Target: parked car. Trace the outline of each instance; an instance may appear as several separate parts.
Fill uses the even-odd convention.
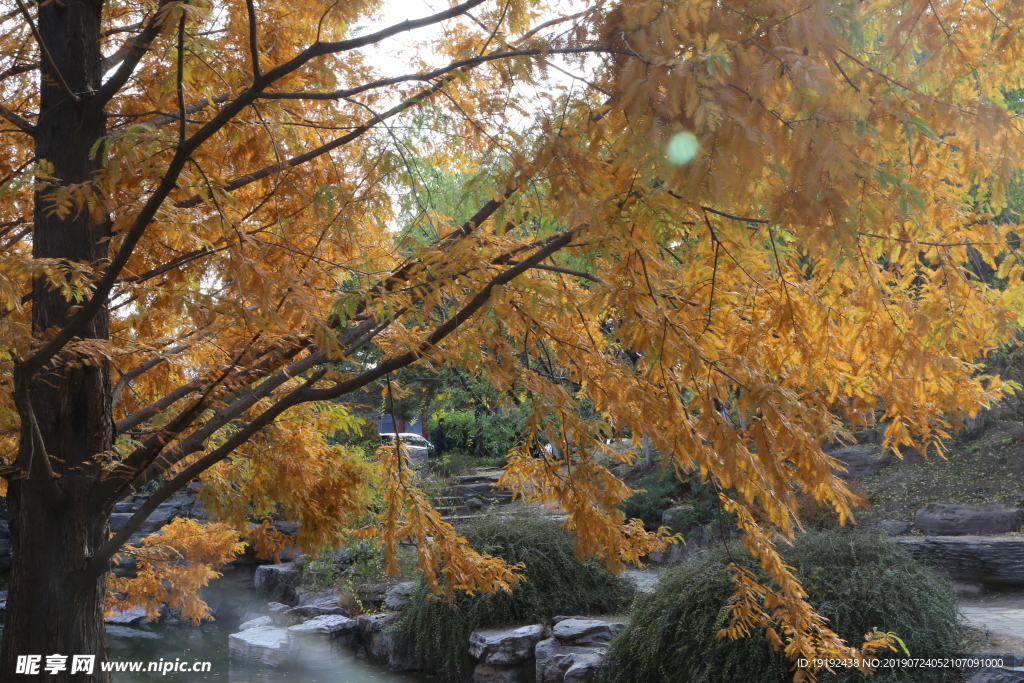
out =
[[[420,435],[412,433],[380,433],[383,444],[394,444],[396,437],[400,438],[402,443],[408,448],[411,457],[415,460],[428,457],[433,453],[433,446],[427,439]]]

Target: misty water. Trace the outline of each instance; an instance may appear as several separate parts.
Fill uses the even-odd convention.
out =
[[[428,679],[422,676],[389,672],[386,668],[370,664],[341,649],[318,658],[306,657],[301,662],[275,669],[267,669],[228,659],[228,636],[237,630],[237,620],[225,618],[197,626],[184,625],[168,626],[152,625],[151,634],[160,636],[160,640],[154,639],[108,637],[109,657],[112,662],[179,660],[184,662],[209,661],[211,665],[209,673],[173,672],[163,675],[154,672],[134,673],[121,672],[112,674],[114,683],[137,683],[201,681],[219,681],[223,683],[419,683]]]

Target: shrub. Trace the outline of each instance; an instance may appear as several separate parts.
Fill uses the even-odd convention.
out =
[[[677,520],[678,524],[688,526],[692,524],[704,524],[712,519],[717,505],[717,499],[710,486],[701,482],[697,474],[689,474],[680,479],[671,469],[664,473],[658,467],[646,472],[639,479],[628,483],[639,491],[623,501],[620,507],[627,519],[637,518],[642,520],[646,528],[655,529],[662,525],[662,514],[665,510],[684,504],[694,507],[694,518],[690,520]]]
[[[575,556],[573,539],[558,522],[533,513],[524,512],[514,515],[484,517],[468,526],[464,535],[477,551],[501,557],[510,563],[524,563],[526,581],[517,585],[513,592],[488,595],[459,596],[452,603],[433,599],[422,580],[394,628],[400,639],[411,646],[445,681],[461,682],[468,676],[471,660],[468,655],[469,635],[477,628],[547,622],[557,615],[612,613],[627,609],[636,591],[629,581],[618,577],[591,561],[582,561]]]
[[[847,528],[804,534],[783,554],[788,564],[796,567],[811,602],[846,642],[859,646],[864,634],[876,628],[897,633],[915,658],[946,658],[963,654],[955,594],[949,582],[928,568],[919,565],[894,542],[868,533]],[[602,681],[606,683],[679,683],[787,683],[792,680],[791,663],[781,651],[773,651],[763,633],[736,640],[718,639],[715,634],[728,623],[726,604],[733,590],[726,568],[729,558],[720,548],[663,577],[656,592],[637,599],[629,626],[611,644]],[[819,676],[820,681],[849,683],[869,680],[874,683],[951,682],[962,680],[962,674],[953,669],[908,668],[880,671],[868,678],[853,670]],[[737,544],[731,555],[752,570],[755,564]],[[888,650],[882,657],[904,657]]]

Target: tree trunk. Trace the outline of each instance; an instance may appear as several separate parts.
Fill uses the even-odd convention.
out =
[[[109,365],[98,356],[70,368],[63,355],[27,382],[29,409],[20,405],[21,439],[16,465],[27,475],[10,480],[8,495],[12,552],[11,581],[0,658],[0,680],[13,680],[18,655],[68,655],[67,669],[46,680],[85,682],[110,680],[98,667],[106,659],[103,614],[107,577],[85,574],[85,562],[109,536],[108,523],[111,503],[94,499],[102,468],[97,456],[111,449],[113,441]],[[52,178],[50,186],[36,191],[34,215],[33,256],[94,265],[106,257],[110,226],[99,191],[88,194],[90,202],[56,212],[50,194],[56,186],[89,184],[103,163],[93,151],[106,132],[103,112],[88,114],[86,104],[100,85],[100,0],[67,0],[38,4],[37,27],[52,60],[40,58],[40,106],[35,137],[37,160]],[[44,340],[46,330],[66,324],[74,303],[40,277],[33,287],[32,320],[35,339]],[[109,333],[106,307],[91,322],[80,338],[106,340]],[[97,655],[94,674],[70,673],[72,655]],[[33,447],[33,435],[44,444],[45,456]],[[61,78],[80,103],[61,85]]]

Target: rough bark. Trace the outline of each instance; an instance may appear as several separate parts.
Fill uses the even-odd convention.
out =
[[[68,670],[47,679],[55,681],[104,681],[110,678],[99,671],[99,662],[106,659],[103,614],[107,576],[89,577],[83,572],[88,557],[107,539],[109,511],[93,500],[99,472],[95,456],[111,448],[112,436],[109,365],[101,360],[73,367],[62,356],[27,382],[27,402],[20,406],[22,432],[17,464],[25,475],[11,480],[8,495],[12,550],[11,580],[0,659],[0,680],[13,680],[18,655],[69,655]],[[70,0],[39,4],[36,20],[39,34],[53,61],[41,59],[40,110],[35,137],[37,158],[48,163],[53,184],[38,191],[35,198],[33,256],[94,264],[105,257],[109,223],[99,201],[91,208],[54,212],[50,194],[54,186],[88,183],[102,163],[92,150],[106,130],[102,112],[87,115],[89,97],[100,87],[100,0]],[[33,328],[37,339],[43,339],[47,330],[66,322],[73,302],[39,278],[33,292]],[[94,675],[70,674],[70,655],[97,655]],[[108,319],[106,309],[92,319],[82,338],[107,339]],[[56,71],[81,102],[76,102],[61,85]]]

